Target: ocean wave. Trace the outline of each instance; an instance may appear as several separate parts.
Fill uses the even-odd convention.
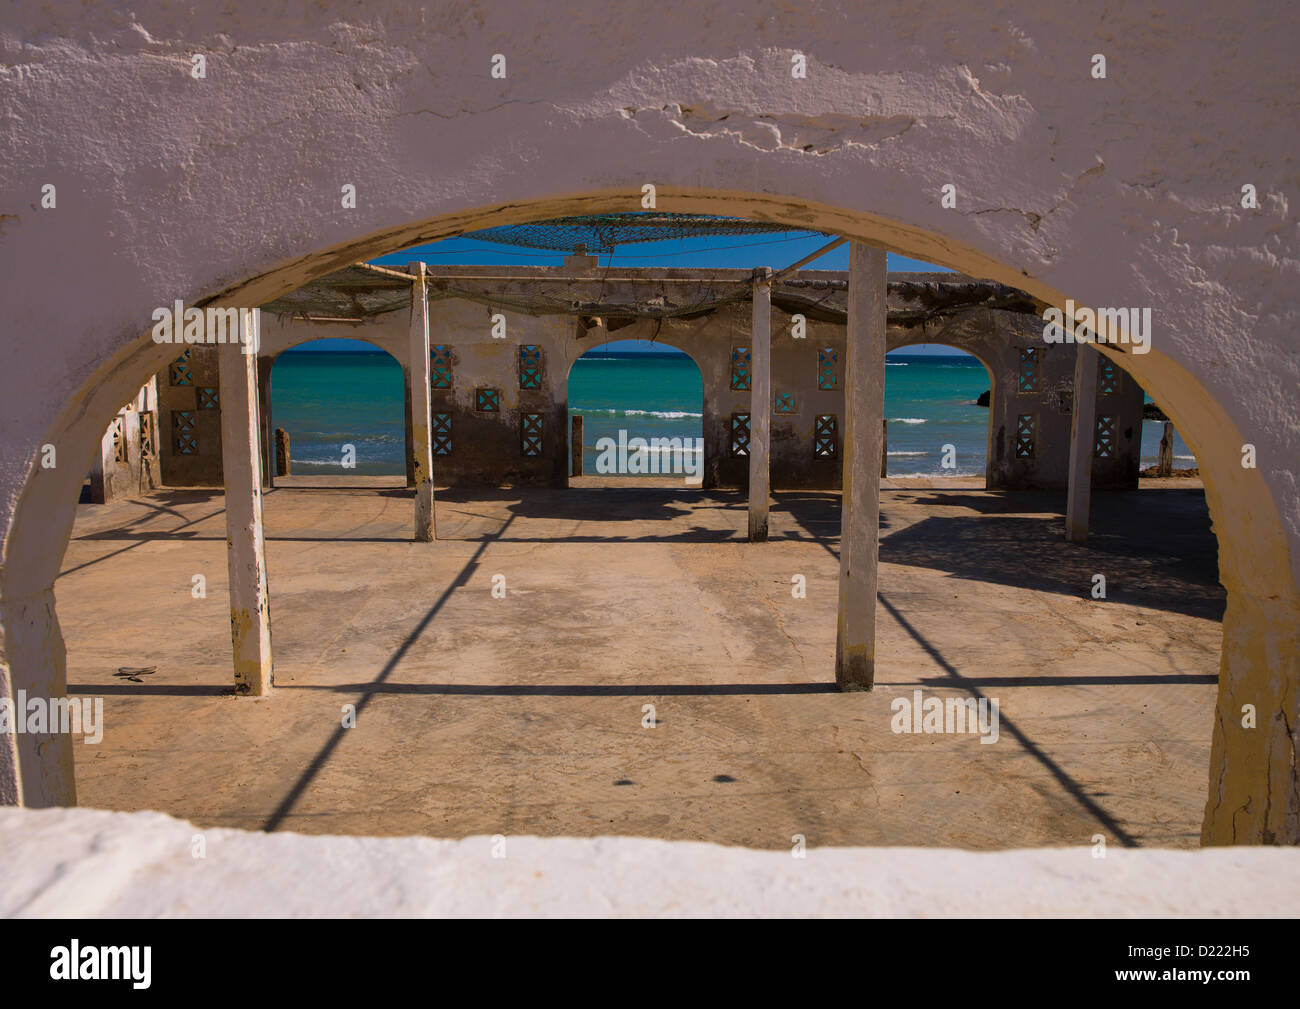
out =
[[[927,419],[923,418],[889,418],[889,423],[919,424],[923,424],[927,422]]]
[[[641,452],[651,455],[663,453],[670,455],[680,451],[682,454],[703,455],[703,447],[687,446],[677,449],[670,446],[648,446],[642,447],[627,447],[626,453],[629,457]],[[594,445],[584,444],[583,449],[598,454],[608,450]],[[617,451],[616,445],[613,451]]]
[[[290,433],[293,444],[303,444],[333,446],[347,443],[375,445],[394,444],[404,444],[406,436],[388,433],[364,433],[329,431],[305,431],[298,433]]]
[[[338,468],[342,468],[342,453],[331,457],[301,457],[295,453],[291,458],[292,465],[332,466]],[[401,459],[357,455],[356,463],[361,464],[372,465],[392,463],[402,463]]]
[[[904,457],[925,456],[929,454],[928,452],[920,451],[890,451],[887,453],[889,457]]]
[[[886,361],[885,363],[887,367],[891,366],[898,367],[903,367],[908,366],[908,362],[894,362]]]
[[[628,410],[605,408],[592,408],[586,409],[572,406],[571,411],[578,414],[589,415],[620,416],[649,416],[666,419],[703,418],[703,413],[681,411],[665,411],[632,409]]]
[[[888,473],[886,479],[942,478],[961,477],[965,478],[985,476],[984,470],[960,471],[954,472],[948,471],[936,472]]]

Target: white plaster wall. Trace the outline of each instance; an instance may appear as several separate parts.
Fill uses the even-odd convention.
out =
[[[607,837],[592,839],[506,838],[504,858],[492,858],[493,840],[483,836],[462,839],[332,837],[200,828],[159,813],[0,810],[0,846],[12,871],[0,874],[0,917],[311,917],[517,916],[674,917],[709,916],[1024,917],[1291,917],[1300,905],[1300,852],[1290,849],[1238,848],[1185,852],[1111,849],[1099,860],[1089,847],[985,853],[917,848],[808,848],[802,860],[785,851],[763,852],[711,844]],[[194,858],[196,834],[203,837],[205,858]]]
[[[1289,203],[1297,189],[1297,28],[1291,8],[1263,0],[1213,0],[1184,8],[1143,2],[1083,8],[1075,2],[828,5],[779,9],[727,0],[704,7],[653,2],[417,5],[322,0],[305,24],[251,0],[199,7],[144,0],[129,6],[9,5],[0,24],[0,269],[6,281],[0,324],[0,533],[4,534],[4,648],[26,683],[61,692],[63,659],[50,587],[70,528],[75,491],[110,416],[169,356],[145,338],[152,310],[179,298],[255,306],[354,260],[459,230],[583,211],[639,211],[642,184],[658,185],[658,209],[730,213],[817,227],[1014,285],[1050,302],[1153,308],[1153,353],[1125,363],[1168,411],[1204,467],[1229,599],[1209,806],[1219,840],[1300,838],[1300,782],[1295,765],[1300,632],[1295,631],[1300,554],[1300,385],[1297,228]],[[30,795],[68,798],[69,753],[37,745]],[[1237,735],[1232,722],[1247,699],[1265,711],[1255,742]],[[60,444],[60,468],[34,469],[44,442]],[[791,80],[791,54],[807,54],[808,80]],[[1241,443],[1256,445],[1259,470],[1240,468]],[[1240,208],[1242,184],[1258,188],[1259,210]],[[508,78],[489,77],[492,54],[507,55]],[[1089,76],[1095,52],[1108,56],[1108,79]],[[344,183],[357,185],[357,209],[339,206]],[[57,208],[40,208],[43,185],[57,185]],[[206,79],[190,76],[194,52],[207,56]],[[943,185],[956,186],[957,209],[940,206]]]
[[[612,7],[570,0],[534,6],[477,3],[430,9],[389,2],[320,4],[305,25],[264,4],[238,1],[217,7],[10,7],[0,28],[0,104],[7,126],[0,140],[0,263],[8,289],[0,365],[0,528],[7,528],[18,490],[57,413],[113,354],[145,330],[153,306],[220,294],[263,272],[281,271],[243,296],[258,303],[340,262],[302,260],[309,253],[368,239],[367,252],[419,237],[411,223],[481,207],[526,201],[617,190],[625,210],[639,209],[640,184],[654,181],[668,197],[713,190],[768,196],[763,215],[807,216],[807,202],[893,221],[896,248],[940,261],[974,253],[999,280],[1093,304],[1155,306],[1158,348],[1199,379],[1259,451],[1262,472],[1290,534],[1292,574],[1299,572],[1300,362],[1290,342],[1296,327],[1295,130],[1286,130],[1297,82],[1294,18],[1284,4],[1216,1],[1183,11],[1140,2],[1088,12],[1073,2],[911,5],[903,2],[780,10],[725,1],[703,9],[635,0]],[[76,249],[79,297],[67,299],[61,269]],[[1243,212],[1237,201],[1243,182],[1257,185],[1262,209]],[[808,54],[808,81],[791,81],[790,55]],[[1090,78],[1090,54],[1108,54],[1108,79]],[[39,209],[42,184],[58,185],[58,209]],[[358,209],[340,208],[342,183],[358,185]],[[489,77],[489,58],[507,55],[508,79]],[[957,186],[958,210],[940,208],[939,188]],[[207,79],[189,76],[193,52],[207,55]]]

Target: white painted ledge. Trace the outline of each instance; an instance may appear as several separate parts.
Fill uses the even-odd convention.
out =
[[[623,838],[575,839],[508,838],[505,859],[494,859],[489,837],[450,841],[311,836],[218,829],[202,831],[160,813],[115,813],[84,809],[33,810],[3,809],[0,813],[0,913],[7,917],[431,916],[927,916],[1290,916],[1300,907],[1300,849],[1225,848],[1196,851],[1112,849],[1100,860],[1088,848],[976,853],[947,849],[884,848],[808,849],[807,858],[706,844]],[[206,838],[206,858],[193,858],[194,836]]]

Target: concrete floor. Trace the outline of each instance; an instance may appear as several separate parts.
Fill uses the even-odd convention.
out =
[[[935,845],[982,848],[1088,844],[1100,833],[1112,844],[1191,846],[1197,842],[1205,792],[1224,593],[1215,581],[1215,545],[1198,483],[1143,480],[1143,491],[1094,498],[1094,535],[1086,546],[1063,542],[1062,494],[986,494],[977,480],[887,481],[883,495],[877,691],[842,695],[833,689],[839,495],[819,492],[776,494],[769,544],[747,545],[742,494],[693,490],[668,481],[617,487],[591,477],[563,490],[439,490],[437,545],[410,543],[411,494],[383,478],[355,478],[342,488],[299,477],[265,497],[277,691],[269,698],[231,697],[223,501],[219,492],[171,491],[108,506],[82,506],[57,591],[73,692],[106,697],[103,743],[75,746],[80,804],[119,810],[157,809],[208,826],[374,835],[630,835],[788,849],[797,833],[810,845]],[[998,698],[1002,736],[991,746],[972,735],[893,734],[890,701],[919,687],[929,695]],[[120,666],[158,666],[137,685],[113,676]],[[1091,599],[1092,574],[1107,576],[1108,599]],[[793,575],[806,575],[807,599],[792,598]],[[642,728],[644,704],[655,705],[658,727]],[[206,577],[206,598],[192,598],[193,575]],[[356,705],[356,727],[340,727],[346,704]],[[505,575],[506,598],[492,597],[496,574]]]

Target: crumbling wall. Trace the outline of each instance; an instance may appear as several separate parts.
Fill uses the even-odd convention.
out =
[[[156,381],[152,379],[112,418],[102,438],[88,476],[90,503],[104,504],[119,498],[135,496],[157,488],[161,483],[158,447],[159,437]]]
[[[158,391],[159,453],[162,485],[175,487],[219,487],[223,485],[220,398],[217,346],[194,345],[187,347],[155,376]]]

